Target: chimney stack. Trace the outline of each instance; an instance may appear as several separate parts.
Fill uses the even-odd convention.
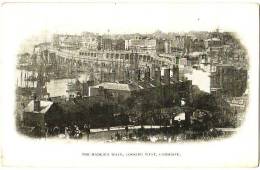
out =
[[[36,111],[40,111],[40,100],[37,99],[36,92],[33,92],[32,96],[33,100],[33,110]]]
[[[159,69],[155,71],[155,75],[156,85],[159,86],[161,85],[161,70]]]
[[[111,80],[109,81],[115,82],[116,80],[116,73],[115,69],[113,69],[111,75]]]
[[[148,65],[145,70],[145,78],[144,76],[145,80],[145,81],[149,82],[150,80],[150,67]]]
[[[139,54],[135,53],[134,58],[134,69],[138,69],[138,63],[139,65],[138,60],[138,55]]]
[[[173,65],[173,81],[175,82],[179,82],[179,70],[178,65]]]
[[[99,86],[98,91],[99,96],[104,96],[104,87],[103,86]]]
[[[39,112],[40,110],[40,100],[36,99],[35,101],[34,99],[34,111],[35,111]]]
[[[155,64],[152,64],[151,69],[151,73],[150,74],[152,75],[149,75],[153,78],[155,78]]]
[[[168,68],[166,69],[164,69],[164,82],[166,85],[170,85],[170,69]]]
[[[128,68],[126,68],[126,70],[124,72],[124,81],[127,82],[130,78],[130,74]]]
[[[133,80],[137,81],[140,81],[141,77],[141,73],[140,69],[136,69],[135,72],[135,76],[134,74],[135,79]]]

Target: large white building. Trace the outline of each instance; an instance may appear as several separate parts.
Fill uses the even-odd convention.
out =
[[[142,38],[138,37],[138,38],[127,40],[125,40],[125,50],[130,50],[136,52],[142,52],[159,53],[164,53],[165,51],[165,45],[164,40],[154,39],[146,38]]]

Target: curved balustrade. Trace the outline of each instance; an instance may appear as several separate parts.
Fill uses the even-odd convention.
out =
[[[71,60],[75,61],[86,62],[92,62],[90,61],[99,62],[118,62],[131,63],[138,62],[139,65],[144,65],[153,63],[161,65],[170,64],[172,64],[172,61],[164,58],[160,58],[159,56],[155,54],[143,53],[133,53],[130,51],[82,51],[78,50],[74,51],[63,51],[56,49],[49,49],[50,52],[54,53],[59,57],[64,59],[59,59],[59,61],[63,62],[67,62]]]

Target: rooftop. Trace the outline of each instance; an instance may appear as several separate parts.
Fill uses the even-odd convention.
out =
[[[204,52],[193,52],[189,54],[190,56],[194,57],[202,55],[206,55],[208,53]]]
[[[220,39],[218,38],[212,38],[205,40],[206,41],[220,41]]]
[[[231,64],[217,64],[216,67],[235,67]]]
[[[53,102],[49,101],[40,101],[40,111],[34,111],[34,100],[33,100],[25,107],[24,112],[32,112],[45,114],[50,108],[53,104]]]
[[[100,86],[104,87],[104,89],[116,90],[129,91],[134,91],[140,89],[138,86],[131,84],[125,84],[117,83],[106,82],[102,83],[92,87],[93,88],[99,88]]]

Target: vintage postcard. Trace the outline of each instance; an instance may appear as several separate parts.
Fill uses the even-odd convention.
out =
[[[35,167],[142,168],[203,167],[258,167],[259,97],[259,7],[257,3],[235,2],[224,3],[194,2],[169,2],[149,1],[141,2],[117,1],[93,2],[87,1],[74,3],[70,2],[6,2],[1,3],[1,51],[0,66],[1,90],[1,164],[6,167]]]

